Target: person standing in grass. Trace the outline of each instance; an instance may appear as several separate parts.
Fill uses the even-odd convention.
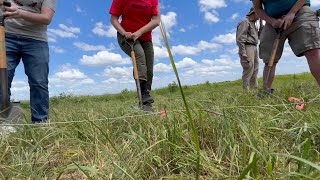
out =
[[[239,23],[237,27],[236,39],[239,50],[240,62],[243,68],[242,79],[243,90],[247,91],[251,89],[257,89],[258,87],[258,82],[257,78],[258,72],[259,61],[257,49],[258,39],[258,31],[255,25],[255,23],[258,19],[258,18],[254,10],[254,8],[251,8],[249,12],[247,13],[246,18]]]
[[[33,123],[40,123],[47,122],[48,119],[49,105],[48,76],[49,70],[49,53],[47,33],[47,26],[50,24],[55,12],[57,0],[8,0],[13,5],[10,7],[5,7],[5,13],[4,11],[6,30],[6,45],[7,65],[8,77],[9,95],[11,95],[10,89],[11,87],[16,68],[22,59],[28,79],[30,90],[31,119]]]
[[[282,55],[285,41],[287,39],[292,50],[297,57],[304,56],[306,57],[310,70],[312,74],[320,86],[320,38],[319,19],[310,7],[310,0],[253,0],[253,4],[256,12],[260,18],[266,21],[266,24],[261,34],[259,52],[260,52],[260,56],[263,60],[265,64],[263,76],[265,82],[268,70],[268,63],[272,50],[275,39],[277,34],[277,30],[283,30],[276,56],[274,65],[272,67],[269,79],[266,83],[267,85],[266,89],[271,89],[272,84],[275,74],[276,65]]]
[[[152,104],[154,101],[150,94],[151,89],[152,85],[153,76],[154,52],[152,40],[152,36],[151,31],[155,28],[160,25],[160,14],[158,0],[113,0],[109,13],[111,14],[110,22],[114,26],[117,31],[117,37],[119,45],[126,54],[130,56],[131,49],[127,42],[132,43],[134,40],[134,51],[135,51],[140,83],[142,97],[143,109],[146,111],[152,111]],[[121,23],[118,21],[121,16]]]

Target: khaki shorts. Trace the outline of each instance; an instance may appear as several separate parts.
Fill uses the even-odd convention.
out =
[[[308,6],[303,6],[296,15],[296,16],[292,24],[287,30],[283,31],[279,44],[274,63],[277,63],[281,57],[286,39],[288,39],[289,44],[291,48],[295,55],[299,57],[304,55],[304,52],[314,49],[320,48],[320,37],[319,20],[314,11]],[[260,40],[259,53],[260,58],[263,59],[264,63],[268,63],[272,50],[274,41],[277,35],[276,31],[270,24],[266,24],[261,34]]]

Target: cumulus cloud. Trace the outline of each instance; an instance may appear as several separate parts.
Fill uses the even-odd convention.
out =
[[[198,0],[199,5],[200,7],[200,11],[204,13],[204,17],[206,21],[213,23],[216,23],[220,21],[219,15],[216,9],[227,7],[225,0]]]
[[[107,50],[107,48],[105,46],[101,45],[92,45],[82,42],[77,42],[73,43],[74,46],[82,50],[87,51],[100,51]]]
[[[116,38],[117,36],[117,32],[115,28],[111,25],[108,26],[104,24],[101,22],[97,22],[92,30],[93,33],[99,36],[112,38]]]
[[[173,46],[172,49],[173,54],[184,55],[195,55],[200,53],[201,52],[206,51],[215,52],[220,49],[221,49],[221,45],[220,45],[216,43],[204,41],[201,41],[197,44],[192,46],[187,46],[183,45]]]
[[[57,36],[63,38],[77,38],[79,33],[81,32],[80,29],[81,28],[75,27],[71,27],[70,25],[70,27],[63,24],[59,24],[59,29],[48,29],[49,36]]]
[[[229,33],[221,35],[219,35],[213,38],[213,40],[218,42],[220,43],[227,44],[231,44],[236,43],[236,34],[235,32],[233,33]]]
[[[131,63],[130,58],[123,58],[120,54],[116,54],[106,50],[104,51],[100,51],[97,53],[91,56],[85,55],[84,54],[80,60],[80,63],[84,65],[93,66],[101,66],[112,65],[129,64]]]
[[[154,73],[163,73],[172,71],[172,67],[173,66],[169,65],[163,63],[159,63],[155,65],[154,68]]]
[[[55,46],[50,46],[50,48],[53,52],[58,53],[60,54],[65,52],[65,50],[63,48]]]
[[[86,74],[79,69],[77,68],[72,67],[72,65],[68,64],[64,64],[58,72],[54,73],[54,75],[50,77],[49,78],[50,87],[52,87],[64,89],[69,92],[71,91],[72,93],[72,89],[82,88],[84,87],[82,86],[88,86],[96,83],[95,82],[95,81],[87,76]]]
[[[66,70],[59,72],[56,73],[55,76],[56,77],[60,79],[83,79],[87,77],[85,74],[78,69],[69,69],[67,70]]]
[[[163,58],[169,57],[168,52],[166,48],[167,47],[161,46],[163,47],[155,46],[154,47],[154,51],[155,59],[157,60]]]
[[[176,67],[179,68],[187,68],[192,67],[196,65],[198,65],[196,64],[198,63],[190,58],[187,57],[182,60],[176,63]]]
[[[232,14],[232,15],[230,19],[234,20],[238,18],[239,17],[239,13],[236,13]]]
[[[132,77],[132,68],[130,67],[107,67],[104,71],[102,75],[103,76],[119,79],[124,78]]]
[[[166,29],[168,38],[170,38],[171,33],[172,34],[174,26],[176,26],[177,22],[177,14],[174,12],[169,12],[166,14],[162,14],[161,17],[161,21]],[[162,35],[159,27],[154,30],[152,35],[153,37],[153,42],[155,46],[161,46],[162,42]]]

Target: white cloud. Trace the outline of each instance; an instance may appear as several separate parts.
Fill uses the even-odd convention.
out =
[[[214,52],[222,48],[221,47],[219,44],[218,44],[211,42],[204,41],[200,41],[197,45],[191,46],[187,46],[183,45],[173,46],[172,49],[173,54],[186,55],[194,55],[198,54],[203,51],[209,51]]]
[[[117,36],[117,32],[115,28],[111,25],[108,26],[104,24],[101,22],[97,22],[92,30],[93,33],[99,36],[105,37],[116,38]]]
[[[185,28],[180,28],[179,31],[182,32],[186,32]]]
[[[130,64],[130,58],[123,58],[120,54],[116,54],[106,50],[104,51],[99,51],[98,53],[91,56],[85,55],[84,54],[80,60],[80,63],[84,65],[93,66],[99,66],[123,64]]]
[[[164,47],[154,46],[154,52],[155,58],[156,60],[161,58],[165,58],[169,56],[166,47]]]
[[[131,67],[107,67],[101,75],[109,78],[122,79],[131,78],[132,76],[133,71]]]
[[[69,92],[76,91],[73,89],[86,88],[83,86],[95,84],[95,81],[87,76],[85,73],[81,72],[81,70],[80,69],[74,68],[69,64],[64,64],[66,65],[62,65],[61,69],[52,76],[49,79],[49,81],[50,87],[57,88],[61,89],[63,93],[64,91]]]
[[[80,33],[80,28],[76,27],[69,27],[63,24],[59,24],[59,28],[61,29],[48,29],[49,36],[58,36],[62,38],[75,38],[79,37],[76,35]]]
[[[118,82],[118,80],[114,78],[110,78],[102,82],[108,84],[113,84]]]
[[[217,12],[216,11],[212,11],[210,12],[209,11],[205,12],[205,16],[204,14],[205,20],[206,20],[210,22],[215,23],[219,22],[220,20],[218,16],[219,16]]]
[[[198,2],[200,6],[200,11],[204,13],[204,17],[207,21],[212,23],[216,23],[220,21],[219,16],[219,15],[216,10],[216,9],[220,8],[227,7],[225,0],[198,0]]]
[[[155,65],[154,68],[154,73],[161,73],[168,72],[172,71],[172,67],[173,66],[169,65],[163,63],[159,63]]]
[[[60,79],[83,79],[88,77],[82,72],[78,69],[69,69],[64,71],[58,72],[56,73],[55,76],[56,77]]]
[[[239,17],[239,13],[234,13],[233,15],[232,13],[231,19],[234,20]]]
[[[86,12],[78,5],[76,5],[76,12],[77,12],[81,14],[85,14]]]
[[[13,80],[12,85],[13,86],[28,86],[28,83],[25,81],[17,80]]]
[[[221,35],[219,35],[213,38],[213,40],[219,42],[219,43],[230,44],[236,43],[236,34],[235,32],[233,33],[229,33]]]
[[[60,54],[65,52],[65,50],[63,48],[55,46],[50,46],[50,48],[53,52],[57,53],[61,53]]]
[[[69,27],[63,24],[59,24],[59,27],[63,30],[67,32],[76,33],[80,33],[80,28],[76,27]]]
[[[80,42],[75,42],[73,45],[82,50],[87,51],[100,51],[107,50],[107,48],[105,46],[101,45],[91,45],[86,43]]]
[[[55,38],[51,37],[48,37],[48,42],[54,43],[57,42]]]
[[[176,67],[179,68],[187,68],[192,67],[196,65],[198,65],[196,64],[198,63],[190,58],[187,57],[182,60],[176,63]]]
[[[226,0],[199,0],[199,3],[202,10],[204,11],[212,9],[222,8],[223,7],[227,7],[227,5],[225,1]]]
[[[172,47],[172,51],[174,54],[185,55],[193,55],[197,54],[201,52],[201,49],[197,47],[189,46],[181,45],[177,45],[179,46],[174,46]]]
[[[169,37],[170,39],[170,34],[171,34],[173,30],[172,31],[173,27],[177,24],[177,14],[174,12],[169,12],[166,14],[161,15],[161,20],[167,32],[168,39]],[[153,44],[157,46],[160,46],[162,41],[162,35],[159,27],[155,29],[154,30],[152,35],[153,37]]]

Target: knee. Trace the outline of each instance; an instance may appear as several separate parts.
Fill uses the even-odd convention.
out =
[[[33,81],[29,81],[29,86],[34,88],[38,88],[36,87],[44,89],[48,89],[48,80],[31,80]]]
[[[305,55],[307,59],[314,59],[315,58],[320,60],[320,49],[314,49],[312,50],[307,51],[303,54]]]

